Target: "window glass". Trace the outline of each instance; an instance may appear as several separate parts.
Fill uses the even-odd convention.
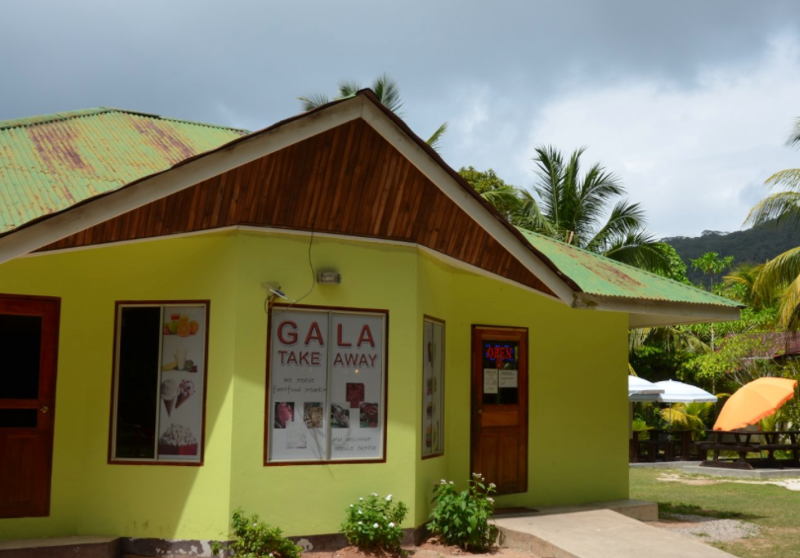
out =
[[[113,460],[145,460],[196,463],[201,461],[203,452],[207,327],[207,305],[200,303],[144,305],[127,304],[119,306],[115,395],[113,453]]]
[[[4,367],[13,373],[4,374],[0,383],[0,399],[38,399],[39,383],[42,320],[40,316],[29,316],[0,314],[0,353],[4,361]]]
[[[431,319],[426,318],[424,322],[423,337],[423,389],[422,452],[423,458],[444,454],[443,426],[444,410],[444,323]]]
[[[385,407],[385,314],[274,307],[270,320],[270,379],[268,389],[268,462],[311,462],[345,460],[374,460],[383,458]]]
[[[483,345],[483,367],[484,371],[483,384],[483,404],[518,404],[518,368],[519,344],[514,341],[500,341],[484,340]]]

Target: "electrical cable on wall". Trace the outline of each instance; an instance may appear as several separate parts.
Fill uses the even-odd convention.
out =
[[[272,293],[265,301],[265,311],[268,315],[272,307],[276,298],[281,297],[291,300],[291,303],[284,309],[277,313],[282,313],[288,311],[290,308],[310,295],[314,288],[316,283],[316,279],[315,272],[312,261],[312,249],[314,236],[314,232],[312,229],[308,247],[308,262],[311,273],[311,285],[308,291],[298,299],[292,299],[280,291],[280,287],[276,290],[271,289]]]

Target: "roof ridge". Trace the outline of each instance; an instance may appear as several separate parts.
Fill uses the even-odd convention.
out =
[[[526,233],[534,235],[544,240],[562,244],[576,250],[610,263],[614,265],[624,267],[660,280],[667,281],[671,283],[693,292],[698,291],[707,295],[721,300],[728,304],[733,303],[742,304],[734,300],[699,288],[694,285],[688,285],[678,281],[626,263],[614,260],[604,255],[593,252],[581,247],[575,246],[553,238],[521,227],[516,227]]]
[[[251,132],[245,129],[182,119],[166,117],[156,114],[112,107],[101,106],[93,108],[67,111],[0,121],[0,130],[39,125],[61,121],[113,112],[117,112],[142,117],[181,123],[218,129],[228,130],[245,133],[246,134]]]

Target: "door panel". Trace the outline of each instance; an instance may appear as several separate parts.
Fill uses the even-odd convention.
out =
[[[472,472],[482,473],[488,481],[496,483],[498,494],[520,493],[527,491],[528,400],[527,329],[473,326],[472,349],[472,447],[471,456]]]
[[[3,356],[3,362],[0,366],[0,518],[21,517],[37,517],[49,515],[49,505],[55,399],[56,371],[60,301],[56,298],[20,297],[0,295],[0,352]]]

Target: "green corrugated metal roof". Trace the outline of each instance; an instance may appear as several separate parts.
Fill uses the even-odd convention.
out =
[[[742,307],[741,303],[702,290],[610,259],[605,257],[523,229],[519,229],[528,241],[579,287],[584,293],[602,296],[670,302],[679,302],[734,307]]]
[[[0,122],[0,233],[6,232],[42,216],[65,209],[91,197],[111,191],[140,178],[169,168],[180,161],[224,144],[248,132],[241,130],[165,118],[154,115],[110,108],[95,108]]]

